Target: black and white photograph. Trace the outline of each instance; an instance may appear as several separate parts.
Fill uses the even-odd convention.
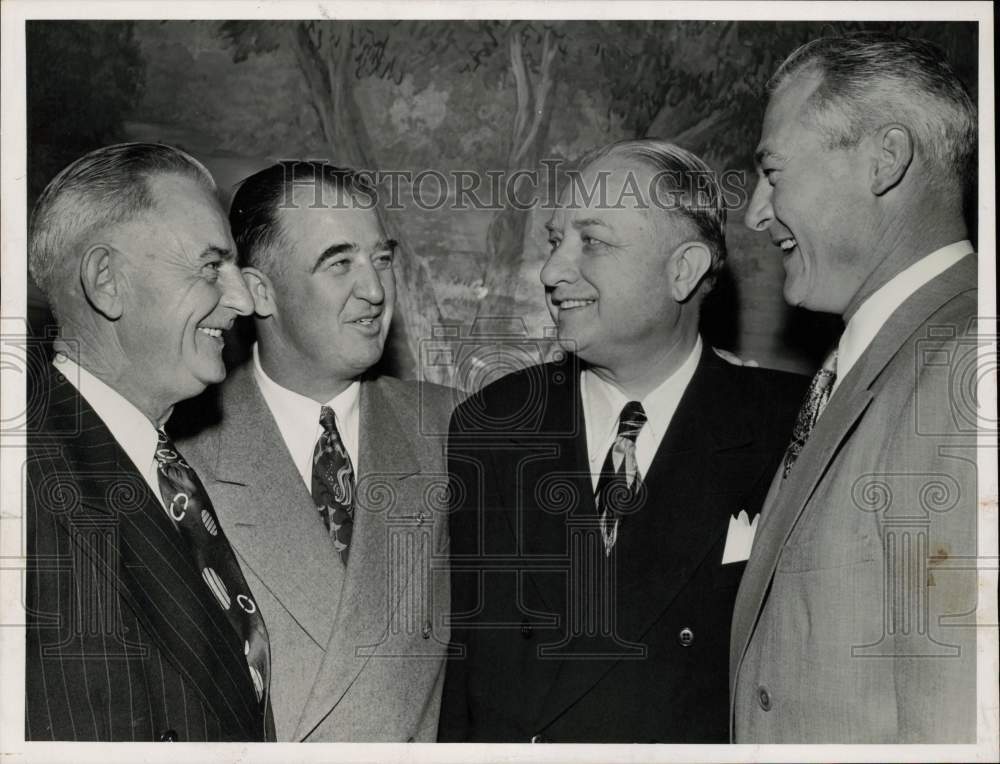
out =
[[[145,760],[190,761],[996,761],[1000,756],[998,626],[994,12],[993,3],[647,2],[61,2],[13,0],[2,5],[2,415],[0,419],[0,755],[12,762]]]

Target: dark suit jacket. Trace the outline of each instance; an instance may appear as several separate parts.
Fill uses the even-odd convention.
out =
[[[743,564],[720,565],[730,518],[744,509],[754,517],[787,441],[806,380],[791,374],[729,365],[707,347],[644,479],[645,496],[637,511],[623,518],[614,552],[613,600],[595,598],[594,578],[604,557],[587,458],[578,359],[529,368],[496,382],[458,407],[452,421],[448,455],[456,510],[451,522],[453,601],[453,648],[465,653],[448,664],[439,739],[452,741],[651,742],[723,742],[727,740],[727,654],[732,607]]]
[[[37,403],[28,441],[26,494],[27,532],[26,740],[107,741],[261,741],[269,738],[238,639],[209,591],[158,500],[92,408],[56,370],[50,367],[29,393],[29,400]]]

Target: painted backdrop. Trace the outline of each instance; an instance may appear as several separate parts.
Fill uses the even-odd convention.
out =
[[[397,372],[474,388],[501,373],[545,356],[553,345],[538,274],[547,251],[543,225],[550,212],[537,207],[546,190],[511,180],[522,170],[560,181],[586,149],[622,138],[648,135],[669,139],[700,154],[747,192],[752,186],[751,158],[762,113],[761,86],[793,47],[812,37],[838,30],[876,27],[931,39],[942,47],[974,95],[977,87],[975,25],[953,23],[838,24],[749,22],[489,21],[461,22],[65,22],[28,22],[28,78],[29,204],[59,168],[92,147],[125,139],[162,141],[187,149],[210,167],[225,195],[243,177],[278,159],[314,158],[396,174],[397,209],[386,212],[386,223],[402,244],[400,307],[387,363]],[[811,371],[836,329],[830,318],[787,309],[781,298],[781,260],[764,236],[754,235],[741,226],[746,193],[736,193],[728,227],[729,269],[706,312],[705,329],[712,343],[766,366]],[[47,321],[43,297],[28,285],[35,330]],[[460,177],[477,186],[478,206],[455,188]],[[490,195],[489,174],[507,179],[503,195]],[[509,194],[536,204],[525,210],[509,203]]]

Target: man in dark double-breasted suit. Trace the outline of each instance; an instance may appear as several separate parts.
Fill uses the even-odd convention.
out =
[[[731,364],[703,345],[698,332],[699,308],[725,258],[725,214],[713,172],[690,152],[660,141],[640,139],[597,150],[582,161],[581,187],[601,189],[581,204],[568,188],[549,224],[551,254],[541,273],[562,349],[556,362],[534,366],[490,384],[459,407],[452,418],[449,447],[454,513],[451,519],[452,639],[455,652],[446,676],[439,740],[511,742],[723,742],[727,741],[727,648],[733,602],[764,492],[785,445],[805,387],[797,376]]]

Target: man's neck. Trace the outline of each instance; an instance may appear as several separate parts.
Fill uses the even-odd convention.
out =
[[[945,216],[931,213],[916,220],[911,216],[908,221],[886,226],[879,239],[862,256],[876,257],[878,264],[858,290],[844,311],[843,318],[847,323],[866,300],[897,275],[924,257],[945,246],[968,238],[967,229],[960,215]],[[880,258],[876,253],[885,253]]]
[[[279,386],[322,404],[326,404],[349,387],[356,380],[350,379],[345,380],[309,374],[301,364],[288,362],[279,355],[274,353],[269,343],[262,343],[258,340],[256,348],[261,369],[268,378]]]
[[[102,354],[93,354],[86,352],[86,346],[75,342],[67,342],[61,337],[53,342],[56,351],[71,359],[80,367],[112,389],[136,407],[150,422],[157,429],[162,428],[170,417],[175,403],[158,400],[132,381],[135,376],[127,371],[110,365]]]
[[[645,357],[635,359],[633,363],[617,365],[614,369],[595,365],[588,367],[601,379],[617,387],[631,400],[642,400],[680,369],[693,351],[698,340],[697,327],[670,337],[662,346]]]

